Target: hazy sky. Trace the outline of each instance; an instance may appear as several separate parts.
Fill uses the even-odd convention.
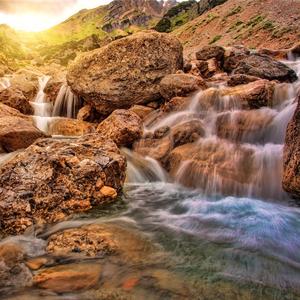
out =
[[[73,14],[84,8],[91,8],[111,2],[111,0],[0,0],[0,24],[5,23],[15,28],[31,31],[38,31],[52,26],[64,20]]]
[[[61,22],[73,14],[84,8],[93,8],[110,2],[113,0],[0,0],[0,24],[5,23],[17,29],[29,31],[39,31],[48,28]]]

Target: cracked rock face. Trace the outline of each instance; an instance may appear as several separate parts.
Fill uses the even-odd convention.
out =
[[[0,170],[0,231],[1,235],[18,234],[24,232],[30,225],[56,222],[74,213],[88,210],[95,206],[102,205],[114,200],[121,191],[125,179],[126,165],[125,157],[121,155],[115,143],[109,140],[104,140],[96,134],[91,134],[74,141],[43,139],[39,140],[6,164]]]
[[[174,73],[183,67],[183,59],[182,46],[178,40],[168,35],[150,31],[133,34],[132,36],[115,41],[104,47],[80,56],[69,68],[67,78],[69,84],[74,92],[85,100],[85,102],[91,105],[102,115],[107,115],[116,109],[121,108],[128,108],[136,104],[143,104],[160,99],[159,83],[165,75]]]

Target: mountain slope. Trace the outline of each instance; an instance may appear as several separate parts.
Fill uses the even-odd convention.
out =
[[[168,10],[168,11],[158,23],[155,27],[156,30],[160,32],[170,32],[190,21],[194,19],[198,16],[211,9],[227,1],[228,0],[203,0],[199,1],[193,0],[187,0],[189,1],[184,1],[180,3]]]
[[[186,54],[192,53],[197,48],[210,44],[230,45],[241,44],[251,48],[266,47],[271,49],[288,48],[300,41],[300,1],[298,0],[233,0],[229,0],[223,4],[214,8],[190,22],[175,30],[172,34],[179,38],[185,48]]]
[[[114,37],[125,36],[133,32],[143,29],[149,28],[155,25],[168,9],[177,4],[176,0],[170,0],[165,3],[163,1],[151,0],[113,0],[110,4],[101,6],[88,10],[82,10],[65,21],[48,30],[39,33],[35,35],[39,43],[42,42],[49,45],[60,44],[72,41],[78,41],[87,38],[88,36],[95,35],[102,39]]]

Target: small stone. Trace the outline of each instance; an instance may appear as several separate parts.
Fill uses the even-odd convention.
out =
[[[117,192],[114,188],[107,186],[103,186],[100,191],[105,197],[109,197],[114,199],[115,198],[117,197]]]

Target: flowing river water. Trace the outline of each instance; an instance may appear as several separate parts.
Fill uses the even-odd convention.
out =
[[[229,179],[219,175],[218,159],[212,171],[204,173],[193,164],[192,158],[183,161],[173,179],[162,169],[157,161],[149,157],[142,157],[127,149],[123,150],[128,160],[127,179],[122,198],[114,205],[104,209],[94,209],[90,213],[75,216],[72,220],[29,233],[21,237],[8,238],[0,243],[13,240],[23,245],[29,256],[38,256],[44,254],[45,240],[50,234],[59,230],[95,223],[106,223],[121,226],[145,235],[167,255],[167,259],[152,261],[150,269],[167,270],[169,275],[160,271],[161,285],[151,284],[150,276],[144,276],[144,283],[131,289],[125,296],[104,296],[93,291],[61,294],[43,292],[36,288],[29,288],[19,291],[15,288],[5,289],[3,299],[83,299],[263,299],[300,299],[300,209],[285,193],[281,187],[283,145],[286,126],[292,116],[296,106],[295,98],[300,86],[299,81],[293,84],[277,84],[272,108],[264,108],[254,111],[243,111],[234,97],[221,96],[222,86],[212,88],[208,91],[199,92],[191,98],[188,108],[180,112],[172,113],[160,119],[146,123],[145,131],[153,131],[163,126],[173,126],[193,119],[202,120],[206,135],[196,143],[200,152],[210,151],[209,156],[214,155],[217,148],[222,147],[222,158],[236,166],[237,175]],[[108,267],[101,278],[102,286],[117,289],[121,288],[119,279],[126,274],[137,274],[150,268],[145,255],[145,264],[141,263],[138,267],[125,264]],[[240,133],[233,131],[223,139],[219,138],[216,131],[218,117],[226,115],[234,127],[240,115],[246,120],[247,128],[253,128],[261,115],[263,120],[269,120],[258,130],[250,130]],[[250,164],[253,175],[246,180],[240,181],[238,177],[248,176],[249,168],[239,169],[244,162],[242,152],[250,153],[246,161]],[[285,62],[300,75],[300,61],[293,60]],[[198,104],[211,95],[213,104],[205,109]],[[142,246],[140,256],[144,255]],[[186,287],[189,292],[182,292]],[[17,290],[17,296],[12,295]]]

